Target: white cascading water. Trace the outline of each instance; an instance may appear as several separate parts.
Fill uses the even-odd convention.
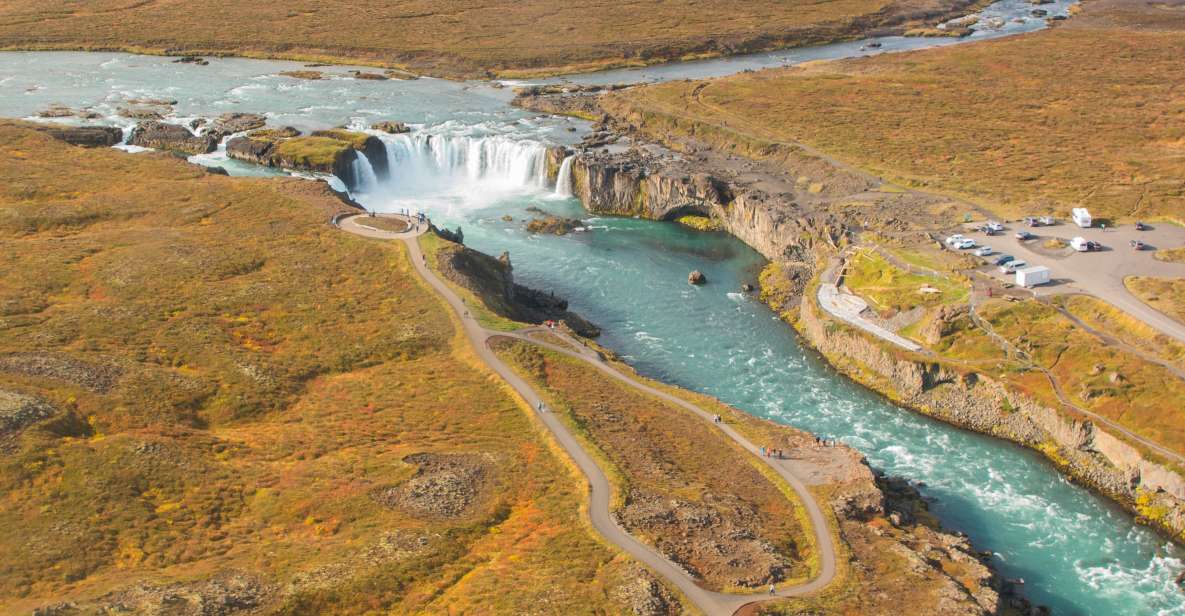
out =
[[[574,155],[568,155],[562,162],[558,172],[554,195],[561,197],[571,197],[573,192],[571,172],[574,159]]]
[[[503,136],[465,136],[459,135],[406,134],[385,137],[391,181],[396,188],[408,186],[416,187],[428,183],[451,182],[491,184],[501,188],[545,188],[547,184],[546,169],[546,148],[540,142],[513,139]]]
[[[351,184],[353,192],[359,192],[363,193],[373,191],[378,185],[379,181],[372,165],[364,153],[357,151],[356,157],[351,166],[352,184]]]

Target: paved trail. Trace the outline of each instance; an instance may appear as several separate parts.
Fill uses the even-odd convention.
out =
[[[614,521],[610,511],[610,485],[606,475],[557,416],[548,412],[539,412],[538,417],[587,478],[590,490],[589,514],[594,528],[606,539],[649,567],[676,587],[707,616],[728,616],[748,604],[771,599],[806,595],[826,587],[836,576],[836,556],[826,517],[804,481],[805,470],[796,468],[796,461],[759,457],[794,489],[809,517],[821,560],[818,576],[804,583],[780,589],[773,596],[766,592],[743,594],[719,593],[702,588],[683,570],[657,551],[636,539]],[[599,354],[572,341],[573,347],[565,347],[529,337],[526,330],[510,333],[487,330],[476,321],[455,292],[426,266],[424,256],[415,238],[428,230],[423,223],[401,233],[380,230],[366,225],[366,216],[334,218],[334,223],[344,231],[373,239],[402,240],[407,247],[416,272],[444,299],[461,321],[465,333],[480,359],[509,385],[533,408],[540,408],[542,400],[536,391],[493,352],[489,345],[491,339],[508,338],[528,342],[582,360],[605,374],[647,394],[683,408],[711,423],[714,415],[682,399],[638,381],[603,361]],[[760,456],[760,449],[727,424],[713,424],[724,434],[755,455]]]

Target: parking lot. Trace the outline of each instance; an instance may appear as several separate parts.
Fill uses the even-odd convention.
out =
[[[1021,223],[1005,223],[1003,232],[990,237],[978,230],[979,224],[967,226],[961,233],[978,244],[993,247],[992,256],[982,258],[986,264],[980,269],[1003,282],[1014,283],[1015,275],[1001,273],[997,267],[988,264],[1002,253],[1027,262],[1028,266],[1047,266],[1053,279],[1048,284],[1033,288],[1035,294],[1082,292],[1097,296],[1162,332],[1185,343],[1185,326],[1148,306],[1128,292],[1123,282],[1126,276],[1185,277],[1185,264],[1160,262],[1153,257],[1155,250],[1185,246],[1185,228],[1166,223],[1151,224],[1147,230],[1137,231],[1133,224],[1110,228],[1081,228],[1064,219],[1051,226],[1028,227]],[[1058,249],[1046,248],[1045,243],[1051,238],[1060,238],[1068,244],[1075,236],[1099,243],[1103,248],[1093,252],[1078,252],[1069,247]],[[1013,235],[1020,230],[1030,231],[1037,238],[1023,241],[1017,240]],[[1130,240],[1141,240],[1147,248],[1138,251],[1130,246]]]

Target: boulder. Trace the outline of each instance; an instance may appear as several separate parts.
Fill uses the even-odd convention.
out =
[[[381,121],[371,125],[372,130],[378,130],[390,134],[401,134],[410,132],[410,128],[405,123],[394,121]]]
[[[356,70],[351,72],[351,74],[354,78],[362,80],[386,80],[390,78],[384,74],[365,72]]]
[[[122,117],[139,120],[158,120],[162,119],[164,115],[160,110],[149,108],[122,107],[118,110],[117,114]]]
[[[196,136],[183,126],[156,121],[146,121],[139,124],[134,128],[129,139],[128,143],[136,146],[181,152],[191,154],[202,154],[214,151],[217,147],[217,140],[210,136]]]
[[[1048,11],[1044,9],[1033,9],[1030,14],[1034,17],[1044,17],[1048,15]]]
[[[68,107],[56,105],[52,105],[47,109],[37,113],[37,116],[43,118],[53,118],[70,117],[75,115],[75,111]]]
[[[702,285],[707,282],[706,277],[703,273],[698,270],[693,270],[688,276],[688,283],[692,285]]]
[[[271,155],[275,142],[263,139],[255,139],[249,136],[243,136],[230,139],[226,146],[226,151],[229,158],[267,166],[271,165]]]
[[[209,125],[205,133],[220,141],[227,135],[263,128],[266,124],[266,117],[260,114],[232,112],[223,114]]]

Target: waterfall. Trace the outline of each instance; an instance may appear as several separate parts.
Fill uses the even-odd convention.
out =
[[[364,153],[360,151],[356,151],[356,156],[351,165],[351,190],[358,192],[368,192],[374,189],[378,184],[378,179],[371,163]]]
[[[490,136],[437,135],[425,134],[403,134],[383,137],[387,150],[390,180],[395,188],[437,183],[441,180],[453,183],[492,183],[507,188],[546,188],[548,181],[546,171],[546,149],[542,143],[528,140],[520,140],[498,135]]]
[[[570,155],[565,157],[561,164],[558,172],[555,190],[555,195],[562,197],[572,197],[573,191],[571,173],[574,155]]]

